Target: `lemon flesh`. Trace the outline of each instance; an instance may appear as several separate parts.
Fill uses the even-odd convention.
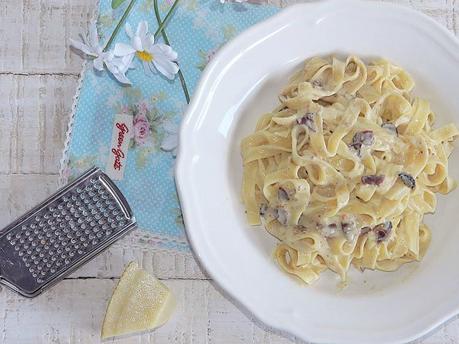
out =
[[[175,299],[168,288],[157,279],[139,267],[137,263],[131,262],[126,268],[122,275],[120,280],[114,291],[108,306],[102,328],[101,339],[151,330],[164,324],[170,317],[175,307]]]

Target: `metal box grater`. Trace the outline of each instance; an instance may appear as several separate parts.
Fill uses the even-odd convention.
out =
[[[102,251],[128,231],[135,227],[136,222],[128,203],[114,183],[99,168],[93,168],[21,217],[0,232],[0,282],[27,297],[33,297],[39,294],[46,288],[57,282]]]

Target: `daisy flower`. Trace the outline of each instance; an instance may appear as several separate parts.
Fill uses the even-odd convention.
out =
[[[120,82],[124,84],[132,84],[130,80],[125,75],[128,70],[132,68],[132,62],[133,58],[132,56],[116,57],[114,56],[113,52],[110,52],[110,61],[105,62],[107,68],[114,77]]]
[[[155,43],[155,39],[153,35],[148,32],[148,23],[145,21],[141,21],[138,25],[135,34],[130,25],[126,24],[126,32],[130,40],[130,44],[118,43],[115,46],[114,52],[115,56],[122,58],[127,56],[131,57],[135,56],[142,62],[145,71],[154,73],[154,69],[158,71],[170,80],[174,79],[176,73],[178,72],[179,68],[176,62],[178,55],[170,46],[160,43]]]
[[[100,44],[95,23],[91,23],[89,30],[89,35],[86,37],[82,37],[82,41],[77,41],[73,39],[70,39],[71,46],[83,53],[85,59],[92,60],[93,68],[99,71],[103,71],[106,67],[118,81],[124,84],[131,84],[130,80],[126,76],[125,74],[131,66],[132,58],[122,57],[124,58],[115,57],[112,51],[104,52]]]

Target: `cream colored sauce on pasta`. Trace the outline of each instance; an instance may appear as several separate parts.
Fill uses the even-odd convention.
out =
[[[263,224],[267,231],[280,240],[275,251],[276,260],[283,269],[309,284],[318,279],[320,272],[328,268],[336,272],[344,280],[351,264],[361,269],[395,270],[402,264],[423,258],[430,241],[430,230],[422,222],[424,213],[434,213],[436,205],[436,193],[448,194],[456,185],[448,175],[448,159],[453,149],[452,142],[459,133],[454,123],[433,130],[435,116],[428,102],[412,95],[414,82],[403,69],[384,60],[379,60],[366,65],[357,57],[351,56],[344,61],[334,58],[312,58],[306,61],[303,69],[295,74],[279,96],[280,106],[259,118],[255,132],[242,141],[241,146],[244,168],[242,194],[249,223],[253,225]]]

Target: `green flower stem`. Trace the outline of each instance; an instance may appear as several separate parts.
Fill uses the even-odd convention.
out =
[[[170,46],[168,38],[164,28],[166,24],[180,0],[176,0],[165,17],[164,21],[161,21],[161,19],[157,0],[154,0],[154,9],[156,18],[159,26],[157,31],[158,32],[154,34],[156,39],[157,34],[161,33],[165,43]],[[182,72],[180,67],[178,73],[181,84],[186,100],[189,105],[190,102],[190,98],[185,79]]]
[[[175,0],[172,6],[166,15],[166,16],[162,22],[160,21],[162,20],[158,19],[159,14],[157,15],[156,16],[160,23],[158,28],[154,34],[155,39],[164,29],[173,13],[178,4],[180,0],[177,0],[176,2]],[[157,7],[157,3],[155,0],[155,12],[156,14]]]
[[[137,0],[131,0],[123,15],[118,23],[110,37],[103,50],[105,52],[109,49],[112,43],[120,29],[124,22],[127,17],[128,16],[136,1]]]

